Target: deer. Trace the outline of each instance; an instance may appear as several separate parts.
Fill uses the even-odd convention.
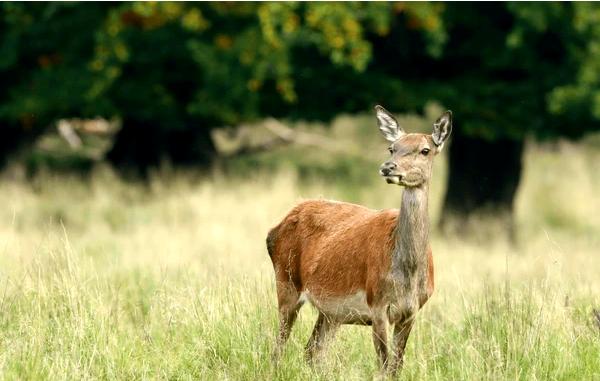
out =
[[[310,364],[322,350],[326,341],[332,338],[339,327],[344,324],[372,325],[372,336],[381,371],[396,374],[403,365],[405,348],[417,313],[434,292],[434,265],[429,239],[428,194],[434,156],[441,152],[452,130],[452,112],[447,110],[434,122],[432,134],[406,133],[393,115],[378,104],[375,108],[378,127],[385,139],[391,143],[389,150],[391,157],[380,166],[379,173],[387,183],[404,187],[399,209],[373,210],[363,206],[339,201],[309,200],[299,203],[266,236],[267,249],[274,268],[279,317],[279,330],[273,356],[276,362],[280,356],[302,305],[307,301],[317,309],[318,315],[314,328],[306,346],[306,357]],[[388,354],[388,326],[393,328],[393,356]]]

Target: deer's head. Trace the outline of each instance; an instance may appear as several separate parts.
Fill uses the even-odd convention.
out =
[[[428,182],[431,174],[433,159],[442,149],[444,144],[451,133],[452,117],[451,111],[444,112],[433,125],[433,131],[431,135],[418,133],[406,133],[401,127],[393,115],[379,105],[375,107],[378,126],[384,137],[391,142],[389,149],[391,155],[390,159],[383,163],[380,168],[380,173],[388,183],[400,185],[407,187],[418,187]]]

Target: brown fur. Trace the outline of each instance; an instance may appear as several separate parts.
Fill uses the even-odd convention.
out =
[[[308,287],[315,293],[325,296],[340,296],[352,294],[359,290],[365,290],[369,306],[373,303],[374,297],[381,294],[381,288],[385,283],[383,278],[388,274],[391,264],[391,256],[394,246],[394,232],[398,218],[398,209],[376,211],[354,204],[321,200],[310,200],[301,203],[291,210],[279,225],[270,230],[267,240],[270,254],[276,274],[276,283],[293,286],[298,294]],[[434,287],[433,260],[431,249],[428,250],[428,265],[427,294],[432,295]],[[277,240],[278,236],[285,239]],[[425,304],[426,299],[420,303]]]
[[[426,297],[421,299],[420,303],[420,307],[422,307],[427,301],[431,296],[433,293],[435,288],[434,275],[434,268],[433,257],[431,248],[429,248],[428,251],[428,265],[427,288],[427,293]]]

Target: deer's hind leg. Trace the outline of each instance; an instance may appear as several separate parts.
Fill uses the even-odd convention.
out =
[[[310,338],[306,346],[306,358],[309,363],[312,363],[315,358],[321,353],[327,341],[332,339],[339,325],[338,323],[333,322],[322,313],[320,311]]]
[[[300,294],[291,282],[277,282],[277,291],[279,315],[279,331],[276,344],[276,348],[273,357],[276,362],[281,355],[284,346],[291,332],[291,330],[296,320],[299,310],[303,303],[300,298]]]

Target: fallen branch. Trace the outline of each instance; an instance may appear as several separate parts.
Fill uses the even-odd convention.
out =
[[[323,135],[304,132],[292,129],[286,126],[277,120],[269,117],[264,124],[265,128],[278,137],[283,142],[311,146],[326,150],[331,152],[338,153],[350,154],[349,150],[341,147],[334,141]]]
[[[72,127],[70,123],[63,119],[58,122],[57,127],[59,133],[72,149],[77,149],[81,147],[82,143],[81,139]]]
[[[217,146],[221,146],[220,152],[220,156],[225,157],[230,157],[268,151],[278,147],[294,144],[314,147],[331,153],[349,155],[356,155],[356,153],[332,139],[324,135],[314,133],[310,133],[290,128],[274,118],[269,118],[258,126],[241,126],[236,129],[230,130],[215,131],[213,138]],[[253,141],[252,136],[256,134],[256,128],[263,127],[272,135],[257,141]]]

